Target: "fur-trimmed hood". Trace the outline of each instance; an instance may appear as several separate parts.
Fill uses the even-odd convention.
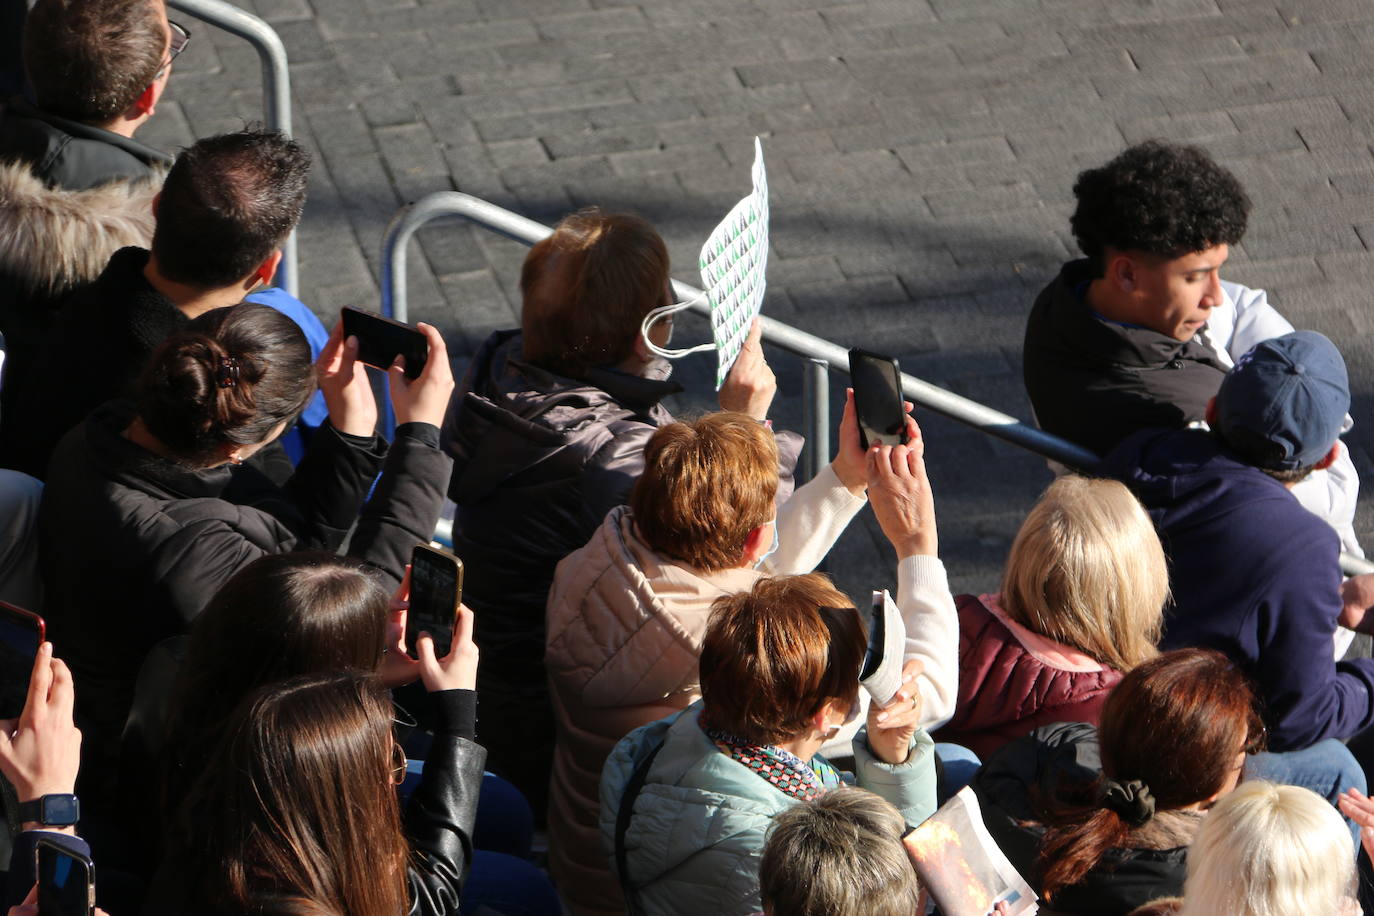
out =
[[[20,295],[59,296],[68,290],[98,277],[115,251],[127,246],[150,247],[154,224],[152,204],[166,173],[157,171],[148,180],[109,183],[92,189],[75,191],[46,186],[23,162],[0,163],[0,273],[6,276]]]

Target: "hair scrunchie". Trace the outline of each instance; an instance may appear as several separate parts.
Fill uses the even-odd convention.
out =
[[[1103,806],[1115,812],[1132,827],[1139,827],[1151,820],[1155,813],[1155,801],[1146,783],[1141,780],[1120,781],[1104,776],[1101,802]]]

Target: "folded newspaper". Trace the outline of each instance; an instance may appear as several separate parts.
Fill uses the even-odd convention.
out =
[[[886,590],[872,592],[871,615],[868,622],[868,648],[860,676],[860,681],[878,707],[887,706],[901,686],[905,637],[905,626],[900,611]]]
[[[1014,916],[1038,913],[1037,896],[1006,857],[985,828],[977,798],[971,789],[966,787],[942,806],[932,817],[906,834],[903,841],[919,877],[923,894],[934,901],[943,916],[987,916],[999,911]],[[1004,910],[994,911],[1000,902]]]

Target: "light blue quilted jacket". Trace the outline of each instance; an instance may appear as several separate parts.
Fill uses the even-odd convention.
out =
[[[637,901],[644,913],[722,916],[746,916],[759,912],[758,868],[771,819],[796,801],[718,749],[699,728],[700,701],[684,711],[631,732],[615,747],[602,772],[600,827],[605,848],[614,868],[614,838],[617,814],[626,786],[640,762],[662,743],[637,799],[626,835],[626,871]],[[893,766],[878,761],[867,749],[863,729],[854,737],[856,783],[893,803],[910,824],[919,824],[936,810],[936,774],[932,739],[918,730],[908,762]]]

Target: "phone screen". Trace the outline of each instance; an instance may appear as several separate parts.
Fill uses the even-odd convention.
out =
[[[390,368],[398,354],[405,357],[404,372],[407,378],[416,379],[424,368],[428,354],[428,341],[422,332],[408,325],[346,306],[342,311],[344,337],[357,336],[359,343],[358,359],[368,365],[383,369]]]
[[[441,658],[447,655],[451,647],[453,624],[461,598],[462,582],[462,562],[450,553],[423,545],[418,545],[413,549],[407,624],[407,643],[413,648],[420,632],[427,631],[434,639],[436,656]]]
[[[89,859],[55,844],[40,840],[36,846],[37,903],[40,916],[90,916],[93,912],[93,868]]]
[[[45,636],[45,623],[40,617],[20,608],[0,602],[0,719],[18,718],[25,704],[29,682],[38,649]]]
[[[862,446],[866,449],[875,443],[890,445],[904,444],[906,440],[906,420],[900,380],[900,371],[896,360],[858,349],[849,351],[851,377]]]

